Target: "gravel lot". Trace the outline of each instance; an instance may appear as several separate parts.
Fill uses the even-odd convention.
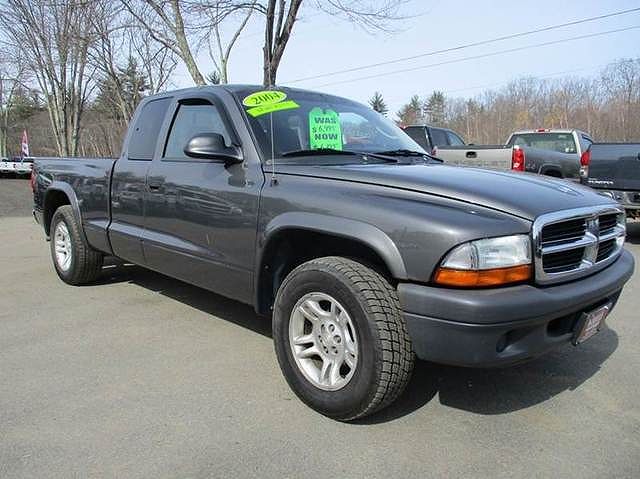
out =
[[[269,322],[256,317],[249,307],[137,267],[110,265],[99,285],[68,287],[55,276],[41,230],[32,222],[27,180],[1,179],[0,184],[0,288],[0,478],[101,477],[355,477],[640,477],[640,280],[637,273],[624,292],[607,328],[578,349],[568,346],[548,356],[518,367],[495,370],[475,370],[420,363],[408,391],[396,405],[358,424],[342,424],[326,419],[304,406],[292,395],[279,371],[272,346]],[[628,246],[640,265],[640,224],[631,224]]]

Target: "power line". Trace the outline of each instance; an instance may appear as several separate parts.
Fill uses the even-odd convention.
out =
[[[530,76],[535,79],[545,79],[557,76],[592,70],[599,68],[610,67],[621,64],[629,60],[621,60],[619,61],[595,64],[585,67],[577,68],[569,70],[559,71],[549,73],[530,75],[521,75],[519,78]],[[492,88],[500,86],[507,85],[512,82],[517,81],[517,78],[512,78],[505,81],[491,83],[469,87],[459,88],[448,90],[440,90],[436,88],[432,90],[437,91],[441,91],[443,94],[448,95],[455,93],[472,90]],[[400,101],[400,97],[396,96],[392,97],[385,97],[385,100],[391,103],[395,103]]]
[[[566,75],[580,72],[593,70],[597,68],[601,68],[618,64],[623,62],[615,62],[613,63],[604,63],[568,70],[561,71],[539,75],[531,75],[532,78],[539,79],[547,79],[555,76]],[[478,85],[471,87],[460,88],[448,90],[443,90],[442,93],[447,94],[455,93],[485,88],[491,88],[508,84],[516,80],[512,78],[509,80],[490,84]],[[527,75],[523,76],[527,78]]]
[[[627,31],[640,28],[640,24],[628,27],[601,32],[577,36],[520,47],[502,50],[484,54],[477,55],[415,67],[397,70],[339,81],[321,84],[314,87],[317,88],[336,85],[371,79],[400,73],[404,73],[467,61],[484,58],[540,47],[548,46],[573,41]]]
[[[289,84],[295,83],[332,76],[338,74],[349,73],[386,65],[393,64],[416,59],[460,50],[493,43],[557,29],[569,26],[573,26],[584,23],[596,21],[612,17],[640,11],[640,7],[636,8],[619,11],[601,15],[544,27],[524,32],[517,33],[495,38],[456,46],[406,57],[345,69],[297,79],[287,82]]]

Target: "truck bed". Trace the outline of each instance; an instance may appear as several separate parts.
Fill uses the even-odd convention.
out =
[[[456,146],[438,147],[435,155],[447,164],[468,167],[476,167],[493,170],[510,170],[512,166],[512,159],[513,149],[517,146],[525,153],[525,171],[527,172],[564,178],[578,180],[579,176],[579,163],[576,155],[524,146],[497,145],[467,145],[465,146]]]
[[[589,172],[586,183],[587,185],[597,189],[606,188],[640,191],[640,143],[596,143],[591,145],[590,152]]]
[[[626,208],[628,217],[640,217],[640,143],[593,143],[589,150],[589,162],[587,175],[582,178],[582,183],[587,185],[620,202]]]
[[[106,230],[109,223],[110,213],[110,180],[115,158],[75,158],[38,158],[34,164],[34,168],[37,172],[37,181],[34,187],[34,206],[36,214],[42,214],[46,191],[52,185],[63,191],[74,193],[68,196],[73,199],[71,206],[78,212],[84,226],[87,238],[91,244],[99,245],[108,244]]]

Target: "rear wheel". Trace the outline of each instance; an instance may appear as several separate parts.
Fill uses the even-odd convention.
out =
[[[58,208],[53,216],[51,226],[51,253],[54,266],[59,277],[68,284],[79,285],[92,282],[99,276],[103,263],[103,254],[91,248],[82,234],[79,223],[70,205],[65,205]]]
[[[405,388],[412,372],[414,357],[395,290],[380,274],[355,261],[340,257],[324,257],[307,262],[292,271],[284,281],[277,294],[273,318],[273,333],[278,361],[285,377],[293,391],[309,406],[327,416],[346,421],[366,416],[383,408],[395,400]]]

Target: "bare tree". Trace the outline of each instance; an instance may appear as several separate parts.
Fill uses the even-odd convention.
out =
[[[18,54],[15,59],[11,61],[9,57],[4,58],[0,58],[0,157],[4,157],[8,156],[7,146],[9,123],[9,117],[14,105],[15,94],[20,87],[24,87],[24,83],[26,75],[25,66],[21,61]]]
[[[102,95],[101,100],[109,100],[120,113],[119,118],[125,125],[131,118],[142,96],[159,92],[166,86],[177,64],[174,52],[162,44],[152,41],[149,32],[132,23],[130,17],[119,4],[106,0],[98,3],[99,13],[87,20],[91,25],[96,39],[89,51],[91,62],[99,73],[102,86],[108,86],[110,99]]]
[[[223,84],[228,81],[228,63],[233,48],[256,8],[257,0],[120,0],[122,5],[155,42],[170,50],[183,61],[195,85],[206,85],[206,80],[197,63],[196,56],[202,45],[206,44],[211,58]],[[221,27],[222,23],[230,23],[240,17],[240,23],[235,29],[228,42],[224,41]]]
[[[154,41],[173,51],[184,63],[195,85],[204,85],[206,81],[198,66],[195,57],[201,39],[194,35],[202,25],[191,21],[190,14],[198,5],[198,1],[176,0],[120,0],[122,5],[146,31]]]
[[[626,59],[611,65],[605,69],[601,76],[601,83],[604,94],[608,101],[616,103],[616,115],[610,120],[615,121],[621,131],[620,140],[629,141],[640,134],[638,110],[640,106],[640,59]]]
[[[229,82],[228,66],[232,50],[241,34],[247,25],[257,5],[257,0],[246,2],[240,2],[225,0],[219,1],[209,2],[202,5],[203,13],[210,18],[211,32],[206,33],[209,55],[213,62],[217,73],[218,83],[225,84]],[[237,17],[239,18],[240,22],[235,28],[229,40],[225,43],[222,32],[222,25]]]
[[[92,74],[87,71],[88,50],[92,40],[86,19],[94,13],[94,3],[80,0],[67,0],[63,2],[52,2],[48,0],[5,0],[0,12],[0,24],[13,48],[22,52],[25,61],[32,72],[45,99],[59,155],[72,156],[76,154],[79,140],[81,119],[92,85]]]
[[[257,7],[265,17],[263,56],[263,84],[267,86],[275,84],[278,69],[302,5],[304,0],[268,0]],[[388,31],[390,22],[402,18],[399,14],[399,9],[407,0],[386,0],[382,1],[352,0],[314,0],[311,7],[334,18],[342,18],[359,25],[369,31]]]

